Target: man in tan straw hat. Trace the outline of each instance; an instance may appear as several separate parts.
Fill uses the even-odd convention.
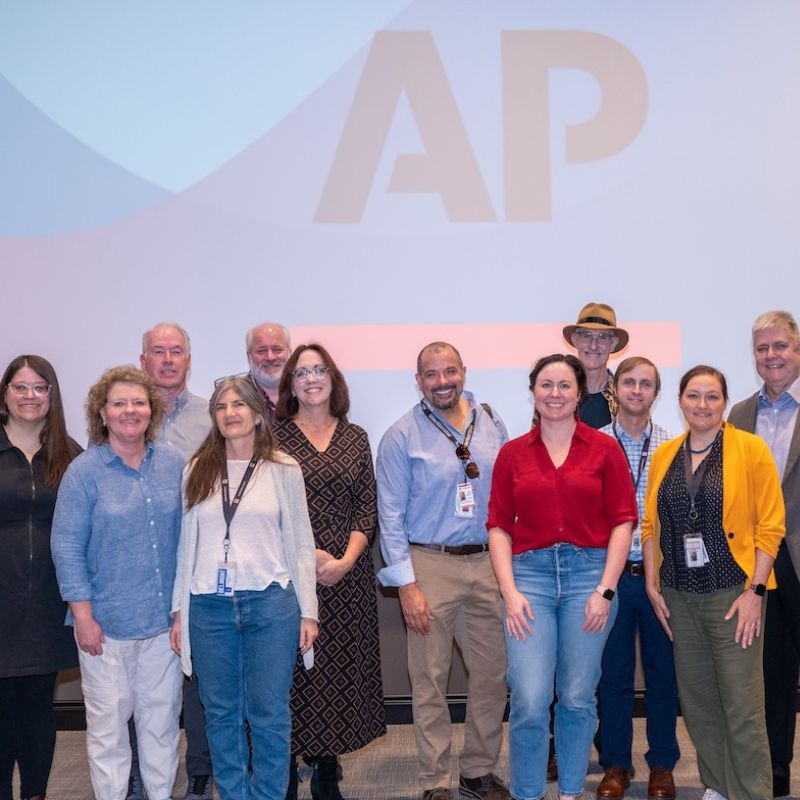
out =
[[[577,354],[586,371],[588,395],[579,405],[579,416],[582,421],[593,428],[600,428],[610,423],[617,407],[612,375],[607,364],[610,355],[624,349],[628,342],[628,334],[624,329],[617,327],[615,310],[610,306],[602,303],[590,302],[581,309],[576,324],[564,326],[563,335],[566,342],[577,350]]]

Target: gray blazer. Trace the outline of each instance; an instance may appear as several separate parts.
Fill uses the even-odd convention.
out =
[[[800,413],[798,415],[793,434],[784,475],[782,481],[782,488],[786,511],[786,542],[796,574],[800,577]],[[750,397],[734,405],[728,417],[729,421],[737,428],[750,432],[755,433],[759,393],[757,392]]]

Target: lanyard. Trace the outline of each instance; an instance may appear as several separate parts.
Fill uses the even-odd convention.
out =
[[[471,420],[465,432],[463,443],[460,443],[432,412],[423,400],[420,404],[424,413],[428,419],[456,448],[456,455],[463,464],[465,459],[461,455],[463,447],[467,451],[474,431],[476,420],[476,409],[473,410]],[[465,475],[469,476],[465,467]]]
[[[697,520],[699,516],[695,506],[695,501],[708,464],[710,453],[702,462],[695,473],[692,469],[692,457],[689,446],[689,436],[685,442],[685,469],[686,485],[690,500],[690,509],[688,513],[689,520],[693,522]]]
[[[235,495],[232,502],[230,501],[229,484],[227,469],[227,461],[223,461],[223,472],[221,478],[221,489],[223,512],[226,525],[226,531],[223,543],[225,562],[227,564],[231,538],[230,535],[230,527],[239,504],[259,460],[257,455],[254,455],[249,462]]]
[[[648,456],[650,443],[653,427],[652,420],[650,423],[650,429],[645,435],[637,466],[636,476],[634,478],[634,472],[632,467],[626,450],[617,432],[617,422],[615,418],[612,424],[612,430],[625,456],[634,486],[636,492],[642,477]]]

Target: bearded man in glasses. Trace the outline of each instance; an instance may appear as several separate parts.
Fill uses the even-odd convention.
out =
[[[507,800],[508,791],[494,773],[502,742],[502,722],[506,701],[506,663],[500,594],[490,561],[485,523],[493,466],[498,450],[509,439],[505,426],[494,411],[463,390],[466,372],[459,352],[447,342],[434,342],[423,348],[418,357],[416,379],[422,399],[385,433],[379,446],[377,460],[378,503],[382,553],[387,566],[377,575],[384,586],[397,586],[407,630],[408,665],[411,682],[415,737],[422,766],[419,778],[424,800],[450,800],[450,761],[451,726],[446,694],[454,638],[460,647],[469,675],[464,745],[460,758],[459,794],[464,798]]]
[[[628,333],[616,325],[616,313],[610,305],[592,302],[585,305],[579,314],[576,324],[564,326],[563,335],[565,342],[574,348],[586,371],[588,395],[579,405],[579,417],[585,424],[598,429],[610,423],[617,410],[612,373],[607,366],[610,354],[623,350],[628,342]]]

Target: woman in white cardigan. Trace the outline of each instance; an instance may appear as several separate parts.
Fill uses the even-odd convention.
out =
[[[210,403],[213,429],[184,472],[185,505],[173,598],[172,648],[181,656],[184,673],[197,672],[214,773],[221,800],[283,800],[287,788],[291,725],[289,700],[297,649],[307,655],[318,632],[315,581],[315,547],[307,509],[302,471],[294,460],[276,450],[259,391],[249,378],[231,377],[218,381]],[[251,758],[246,723],[250,726],[252,773],[247,769]]]

